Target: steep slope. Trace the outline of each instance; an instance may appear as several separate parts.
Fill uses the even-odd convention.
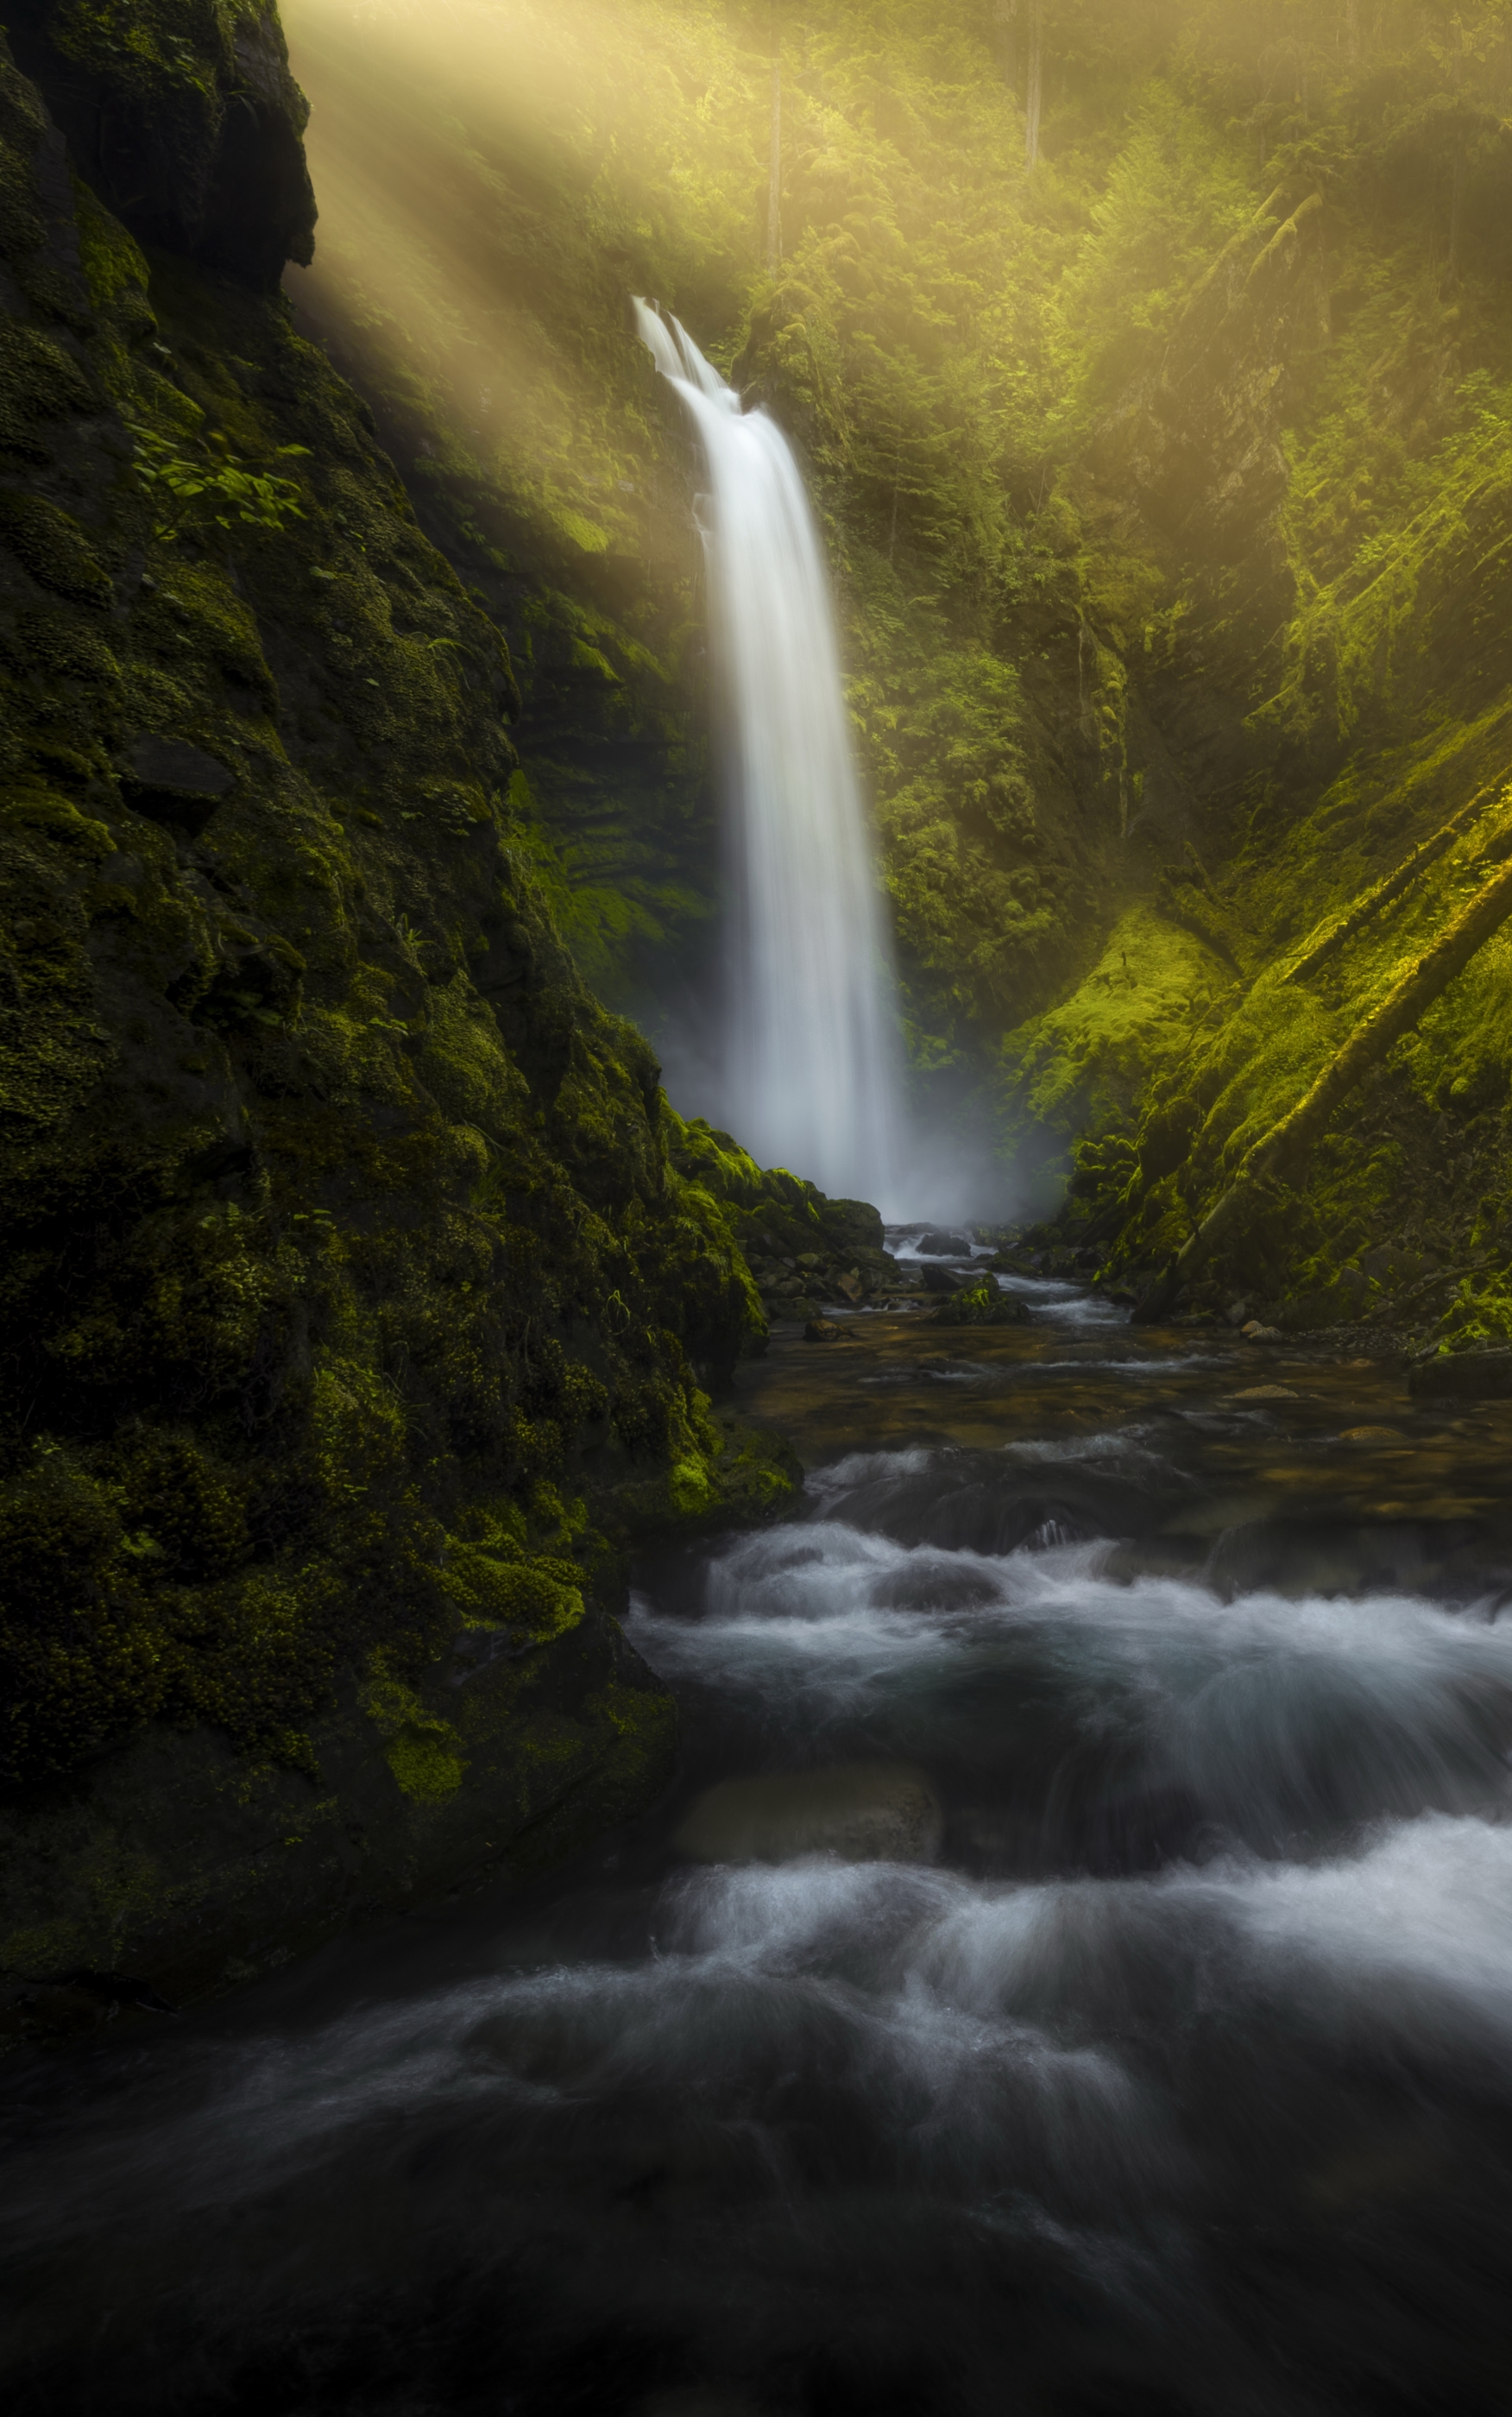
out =
[[[635,1535],[764,1509],[791,1484],[784,1448],[719,1422],[708,1398],[766,1330],[728,1206],[674,1163],[701,1147],[663,1107],[648,1046],[586,992],[531,878],[507,802],[515,686],[506,644],[422,534],[358,400],[294,328],[276,283],[287,246],[309,251],[309,187],[296,168],[302,111],[271,11],[149,0],[124,11],[17,6],[3,11],[40,84],[0,55],[0,1174],[5,1388],[0,1442],[0,1968],[18,1983],[125,1969],[174,1999],[256,1969],[363,1906],[391,1904],[488,1866],[528,1865],[646,1800],[670,1767],[673,1711],[612,1619]]]

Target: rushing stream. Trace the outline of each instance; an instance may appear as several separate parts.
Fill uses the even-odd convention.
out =
[[[1032,1324],[972,1333],[913,1315],[856,1317],[844,1343],[782,1341],[742,1382],[748,1407],[786,1424],[812,1469],[806,1500],[785,1523],[643,1567],[631,1634],[685,1705],[685,1766],[670,1801],[539,1890],[386,1926],[175,2027],[139,2016],[107,2050],[18,2070],[9,2088],[5,2379],[12,2411],[553,2412],[634,2417],[1323,2416],[1323,2412],[1505,2411],[1512,2188],[1512,1619],[1499,1616],[1512,1555],[1503,1501],[1512,1408],[1460,1419],[1413,1406],[1389,1368],[1213,1334],[1138,1331],[1068,1285],[1026,1284]],[[718,1861],[743,1820],[771,1857],[813,1845],[843,1799],[854,1854]]]

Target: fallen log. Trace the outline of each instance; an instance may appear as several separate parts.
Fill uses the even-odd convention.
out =
[[[1512,912],[1512,863],[1500,868],[1353,1031],[1302,1099],[1247,1151],[1229,1188],[1130,1315],[1132,1323],[1156,1323],[1169,1315],[1181,1290],[1203,1266],[1218,1243],[1237,1233],[1263,1204],[1265,1188],[1295,1166],[1318,1138],[1339,1102],[1416,1022]]]
[[[1480,789],[1458,813],[1413,850],[1392,873],[1374,884],[1289,967],[1282,979],[1289,983],[1304,980],[1331,959],[1343,946],[1408,888],[1420,871],[1451,845],[1485,810],[1489,798],[1504,784],[1500,777]]]

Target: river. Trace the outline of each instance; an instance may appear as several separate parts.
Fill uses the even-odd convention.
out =
[[[683,1700],[685,1763],[670,1801],[541,1886],[385,1925],[175,2025],[139,2019],[108,2046],[16,2067],[7,2097],[5,2383],[10,2410],[529,2417],[1318,2417],[1506,2411],[1512,2249],[1512,1643],[1511,1406],[1465,1415],[1409,1402],[1399,1368],[1330,1345],[1251,1345],[1222,1330],[1142,1330],[1074,1285],[1021,1282],[1032,1322],[974,1332],[912,1314],[854,1316],[842,1342],[781,1337],[740,1382],[745,1407],[787,1428],[810,1471],[805,1500],[779,1526],[645,1561],[630,1634]],[[841,1800],[910,1860],[712,1861],[723,1818],[812,1841]],[[762,1774],[798,1775],[787,1793],[728,1788]]]

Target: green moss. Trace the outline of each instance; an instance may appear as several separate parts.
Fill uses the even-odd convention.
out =
[[[110,579],[92,550],[83,529],[73,517],[38,495],[8,494],[0,499],[0,539],[39,585],[71,601],[108,609],[114,598]]]
[[[0,997],[5,1314],[33,1407],[27,1438],[0,1432],[0,1505],[19,1577],[0,1641],[10,1683],[9,1781],[67,1769],[155,1718],[217,1726],[243,1752],[306,1771],[344,1671],[371,1665],[416,1701],[461,1635],[494,1631],[527,1660],[597,1632],[623,1543],[656,1499],[672,1526],[759,1511],[778,1489],[726,1481],[706,1396],[765,1328],[726,1205],[673,1164],[647,1043],[588,995],[517,849],[499,784],[512,768],[499,718],[515,695],[500,636],[421,535],[351,395],[274,304],[155,254],[150,302],[163,350],[136,349],[117,307],[144,271],[130,240],[89,200],[82,235],[99,321],[63,351],[38,326],[12,353],[25,429],[65,449],[108,390],[127,421],[254,461],[299,461],[301,517],[155,538],[157,504],[102,446],[65,509],[53,462],[5,524],[17,583],[0,597],[12,769],[0,793],[6,996]],[[434,1798],[459,1749],[408,1708],[388,1739],[404,1787]],[[149,769],[159,739],[199,750],[219,787],[184,802]],[[108,621],[92,565],[120,588]]]
[[[1063,1003],[1005,1039],[1001,1055],[1010,1132],[1046,1135],[1065,1146],[1079,1131],[1131,1109],[1152,1077],[1187,1058],[1233,987],[1228,968],[1190,935],[1140,905],[1121,917],[1096,965]]]
[[[932,1313],[934,1322],[949,1325],[980,1326],[1002,1326],[1028,1323],[1029,1314],[1026,1304],[1017,1297],[1001,1293],[993,1284],[986,1280],[976,1285],[966,1286],[952,1296]]]
[[[456,1730],[446,1721],[429,1709],[412,1690],[388,1675],[382,1655],[378,1655],[363,1695],[364,1709],[385,1741],[385,1757],[396,1782],[405,1795],[425,1803],[442,1802],[460,1789],[468,1766]]]
[[[423,1801],[440,1801],[455,1794],[461,1786],[467,1768],[466,1760],[454,1752],[442,1735],[429,1729],[423,1730],[411,1727],[401,1732],[386,1744],[386,1756],[397,1783],[406,1795]]]
[[[143,333],[155,325],[145,306],[150,273],[141,248],[117,220],[99,205],[84,184],[76,184],[74,198],[81,260],[95,309],[101,311],[140,295],[144,312],[135,322]]]
[[[540,1644],[572,1630],[585,1616],[582,1572],[572,1560],[548,1557],[500,1558],[498,1552],[455,1539],[448,1542],[441,1585],[470,1626],[507,1628],[520,1644]],[[553,1524],[559,1535],[569,1525],[559,1509]],[[538,1498],[544,1489],[538,1488],[533,1508],[538,1520],[545,1507]]]

